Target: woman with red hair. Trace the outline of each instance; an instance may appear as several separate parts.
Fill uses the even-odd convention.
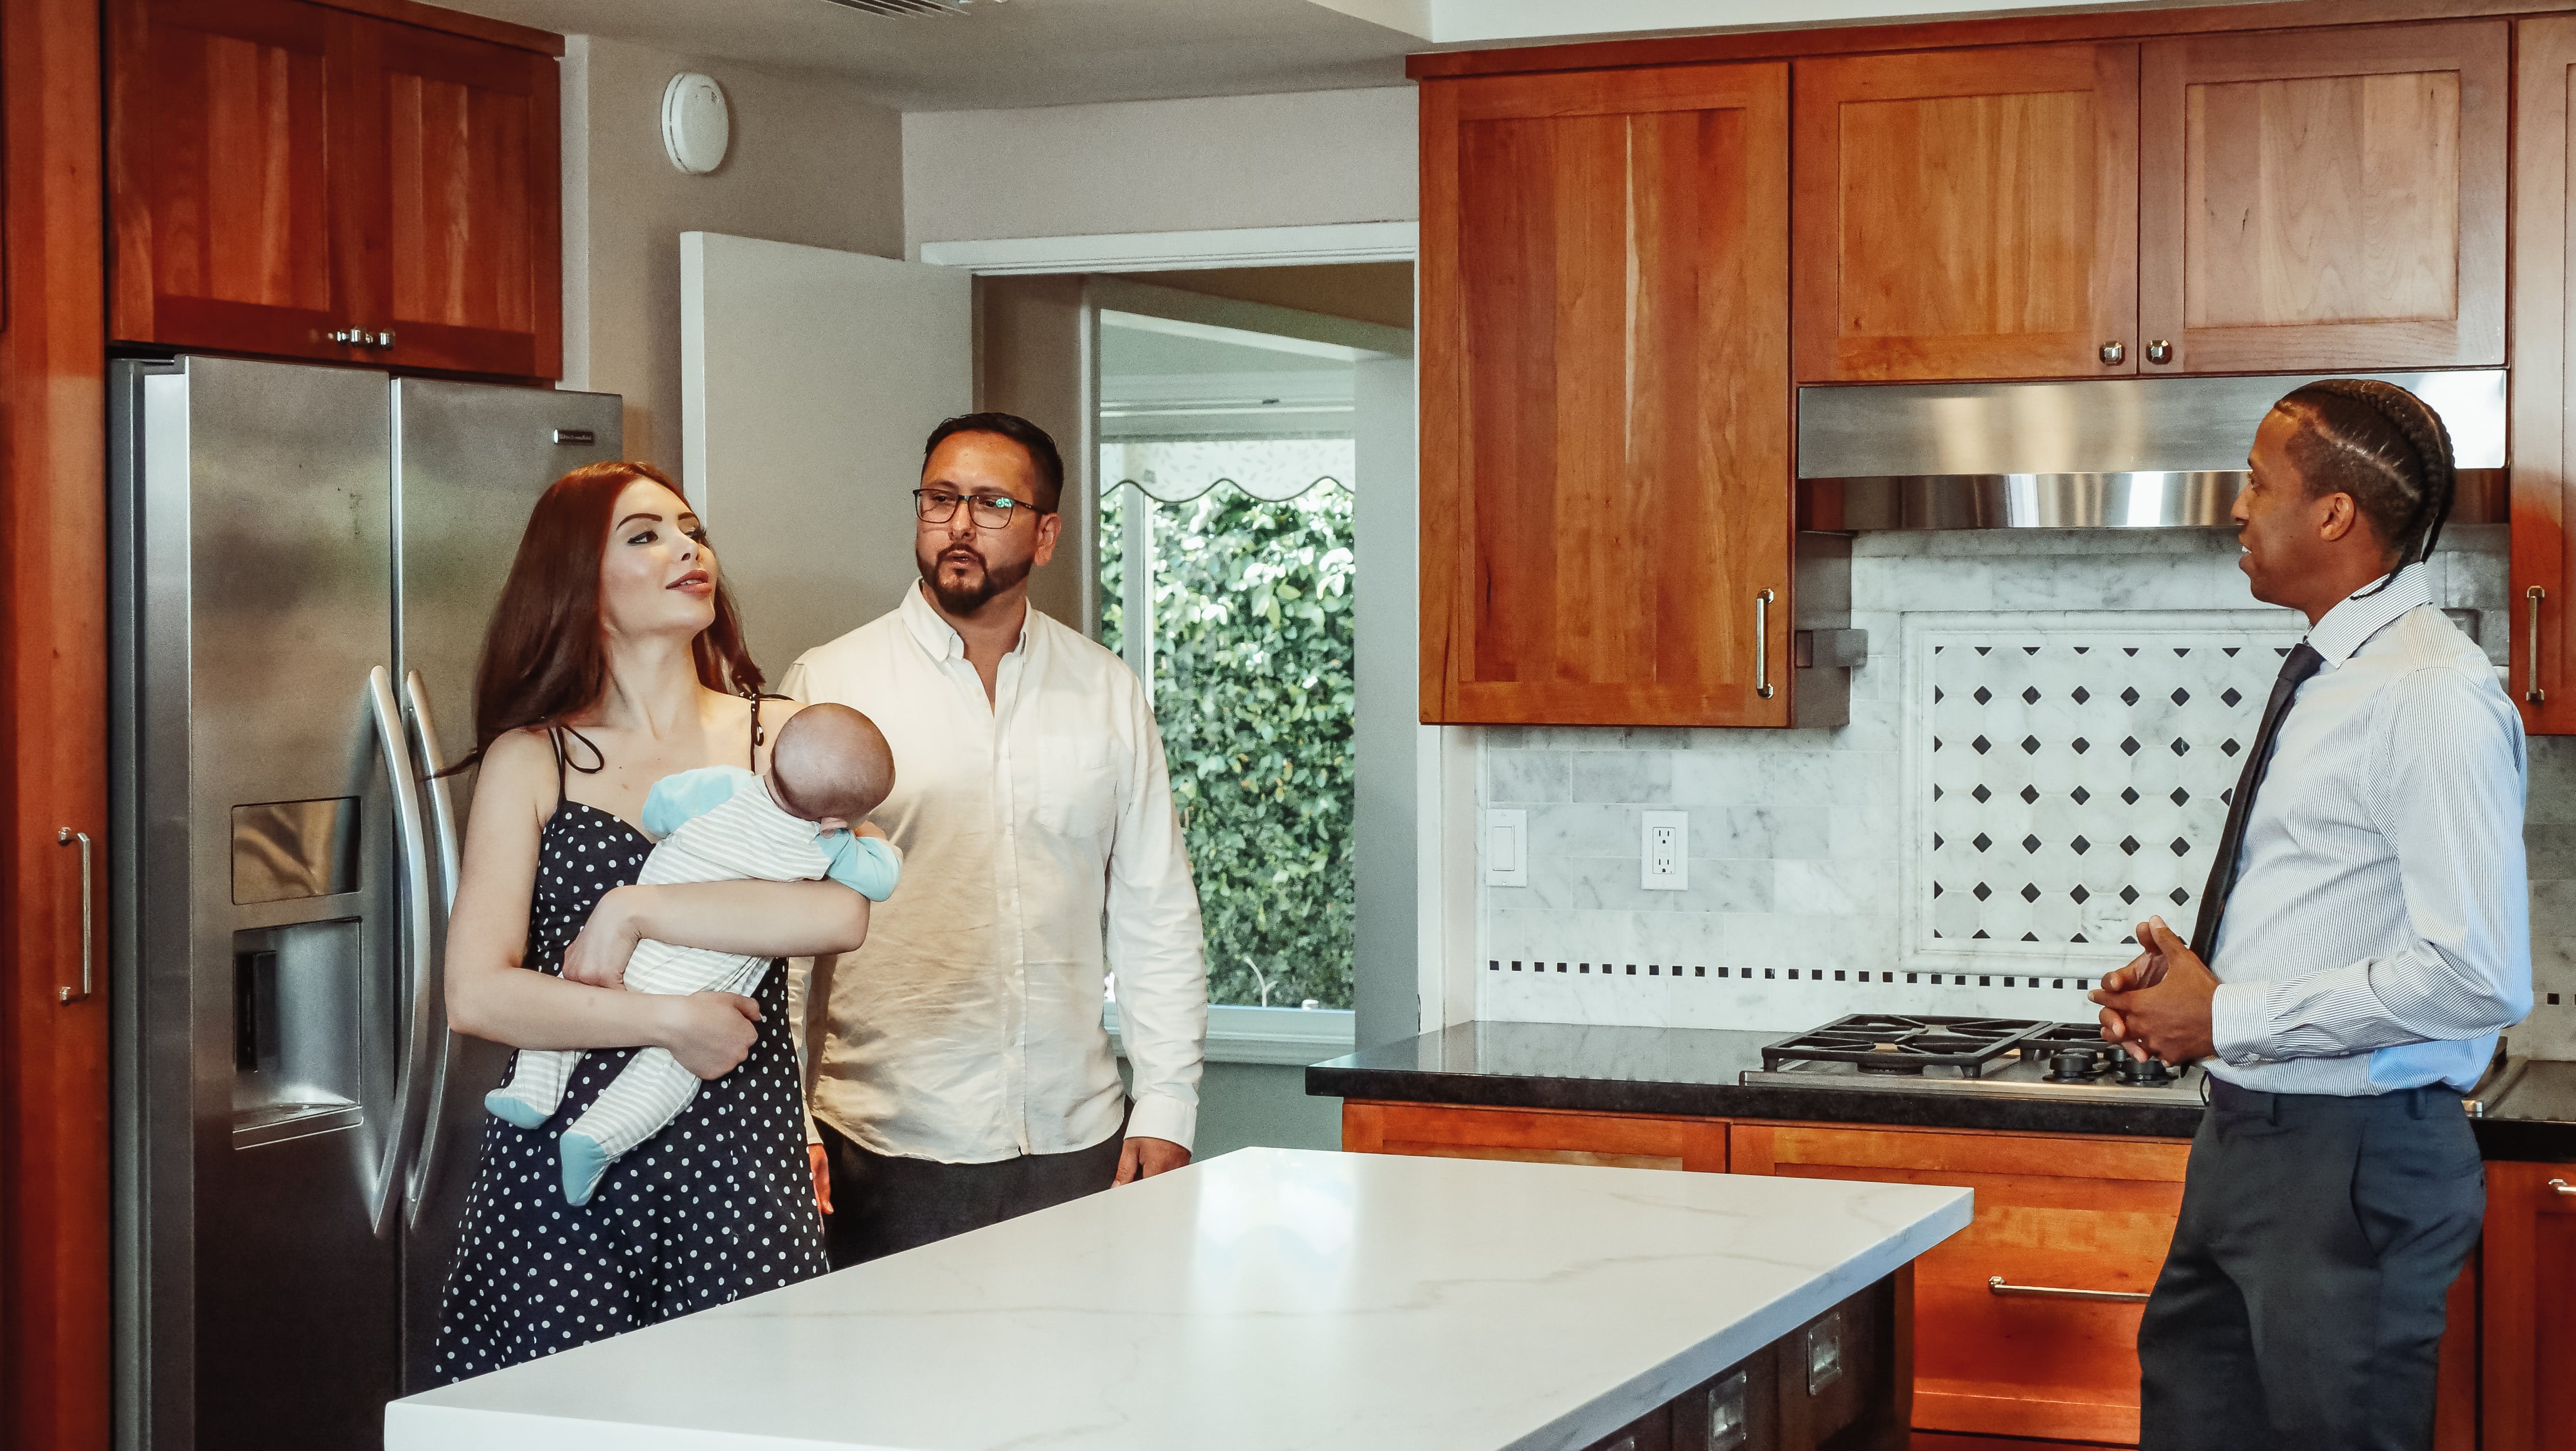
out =
[[[768,736],[795,706],[758,699],[761,682],[700,521],[668,478],[645,464],[604,462],[565,475],[537,502],[488,631],[476,689],[478,779],[447,947],[448,1018],[456,1030],[519,1048],[587,1050],[556,1115],[533,1130],[490,1120],[438,1321],[436,1373],[457,1380],[825,1272],[782,969],[765,974],[757,999],[722,993],[664,996],[621,990],[623,967],[639,939],[773,958],[854,950],[867,934],[868,900],[833,881],[634,885],[652,843],[634,823],[656,779],[717,763],[762,769]],[[638,1048],[663,1047],[707,1083],[680,1118],[617,1163],[583,1206],[563,1202],[556,1140]]]

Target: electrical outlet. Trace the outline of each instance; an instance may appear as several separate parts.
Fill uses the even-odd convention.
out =
[[[1518,809],[1496,809],[1486,811],[1485,880],[1489,886],[1527,886],[1526,855],[1526,812]]]
[[[1688,834],[1688,813],[1675,811],[1649,811],[1642,813],[1641,886],[1646,889],[1665,890],[1682,890],[1687,888]]]

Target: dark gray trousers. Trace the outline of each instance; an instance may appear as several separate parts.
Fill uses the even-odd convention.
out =
[[[2143,1451],[2291,1451],[2424,1451],[2432,1445],[2438,1350],[2448,1292],[2478,1236],[2485,1201],[2484,1165],[2457,1094],[2435,1087],[2364,1098],[2261,1094],[2214,1083],[2211,1105],[2192,1143],[2180,1222],[2140,1328]]]
[[[958,1164],[875,1154],[825,1124],[817,1124],[826,1148],[833,1213],[825,1219],[827,1260],[837,1270],[964,1233],[1112,1187],[1123,1147],[1124,1133],[1115,1133],[1098,1145],[1066,1153],[1022,1156],[988,1163]]]

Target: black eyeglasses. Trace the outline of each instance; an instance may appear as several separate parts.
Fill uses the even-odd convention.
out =
[[[924,523],[946,523],[953,519],[961,502],[969,505],[969,516],[977,527],[998,531],[1008,529],[1020,514],[1035,516],[1044,512],[1033,505],[1008,496],[990,495],[962,495],[948,490],[916,489],[912,491],[919,518]]]

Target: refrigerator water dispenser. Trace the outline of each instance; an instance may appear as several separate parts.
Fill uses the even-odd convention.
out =
[[[233,1147],[240,1149],[354,1127],[363,1122],[360,1042],[364,992],[364,928],[359,919],[339,919],[234,932],[234,1027]]]

